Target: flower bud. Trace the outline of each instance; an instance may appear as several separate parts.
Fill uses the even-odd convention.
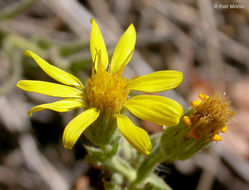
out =
[[[213,141],[219,142],[222,138],[219,135],[220,132],[225,133],[227,129],[227,123],[235,113],[229,106],[230,102],[226,96],[220,93],[215,93],[210,97],[204,94],[200,94],[199,97],[201,99],[191,102],[191,108],[187,111],[183,115],[180,122],[177,126],[173,127],[169,127],[165,129],[161,138],[161,144],[168,158],[172,160],[184,160],[189,158],[209,145]]]

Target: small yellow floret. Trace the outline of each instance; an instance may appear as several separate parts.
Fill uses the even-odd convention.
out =
[[[191,126],[192,124],[189,116],[184,116],[183,119],[184,123],[188,126]]]
[[[121,78],[120,74],[118,73],[112,73],[99,68],[97,72],[92,74],[92,77],[88,79],[87,87],[86,91],[87,101],[89,107],[95,107],[103,111],[115,114],[119,112],[124,104],[128,97],[129,91],[127,87],[127,82],[125,78]]]
[[[196,107],[197,107],[203,102],[200,100],[195,100],[191,102],[191,106]]]
[[[209,99],[209,96],[205,94],[199,94],[198,96],[201,100],[205,101],[205,100]]]
[[[226,133],[228,127],[227,126],[223,126],[225,127],[222,127],[220,131],[223,133]]]
[[[222,137],[218,136],[220,135],[214,134],[211,138],[211,140],[216,141],[217,141],[217,142],[222,140]]]

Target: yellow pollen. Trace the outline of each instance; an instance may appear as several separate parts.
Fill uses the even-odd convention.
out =
[[[223,133],[226,133],[228,127],[227,126],[223,126],[225,127],[222,127],[220,131]]]
[[[195,100],[191,102],[191,106],[196,107],[197,107],[203,102],[200,100]]]
[[[121,78],[121,77],[120,73],[112,73],[107,71],[103,69],[98,69],[97,73],[92,72],[92,77],[88,79],[87,87],[86,91],[87,101],[89,107],[95,107],[103,111],[108,112],[113,114],[117,113],[121,110],[123,105],[126,101],[128,97],[129,91],[127,87],[127,81],[125,78]]]
[[[199,94],[198,96],[201,100],[205,101],[205,100],[209,99],[209,96],[205,94]]]
[[[184,123],[188,126],[191,126],[192,124],[189,116],[184,116],[183,119]]]
[[[218,136],[220,135],[214,134],[211,138],[212,141],[217,141],[217,142],[222,140],[222,137]]]

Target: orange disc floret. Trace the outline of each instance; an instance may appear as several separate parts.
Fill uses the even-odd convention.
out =
[[[203,102],[200,100],[195,100],[191,102],[191,106],[196,107],[197,107]]]

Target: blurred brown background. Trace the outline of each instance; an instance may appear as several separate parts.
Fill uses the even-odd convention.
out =
[[[186,161],[159,165],[156,172],[164,178],[173,189],[189,189],[206,190],[210,189],[243,190],[249,189],[249,55],[249,0],[111,0],[56,0],[0,0],[0,175],[0,190],[62,190],[73,189],[78,190],[103,189],[101,178],[108,178],[109,174],[97,166],[91,166],[83,161],[85,150],[82,144],[84,137],[77,144],[73,151],[67,151],[62,147],[61,138],[64,127],[73,116],[73,112],[59,114],[51,111],[43,111],[28,117],[27,112],[34,105],[53,101],[53,98],[36,94],[23,92],[15,87],[17,81],[21,79],[50,80],[31,59],[23,56],[23,51],[27,49],[32,50],[51,63],[76,75],[84,82],[89,75],[91,68],[89,41],[91,27],[90,18],[95,18],[99,24],[110,53],[112,52],[118,39],[131,22],[135,25],[137,32],[137,38],[136,51],[124,74],[129,78],[139,75],[147,74],[156,70],[171,69],[178,70],[184,73],[184,82],[174,91],[161,93],[180,102],[184,108],[188,108],[188,102],[195,99],[199,93],[211,94],[218,90],[227,94],[230,98],[236,114],[221,142],[215,143],[207,150]],[[151,133],[159,132],[162,127],[148,122],[144,122],[140,124]]]

